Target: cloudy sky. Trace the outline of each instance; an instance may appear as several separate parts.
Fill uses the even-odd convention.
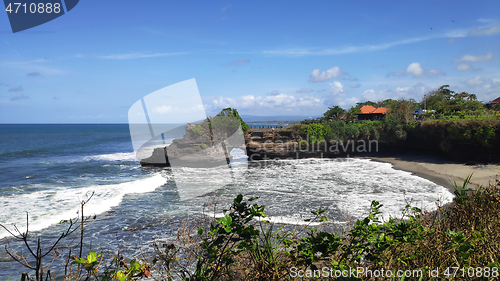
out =
[[[45,24],[13,35],[6,12],[0,12],[0,123],[126,123],[128,110],[140,98],[159,89],[195,77],[207,115],[228,106],[237,108],[241,114],[262,115],[321,115],[329,106],[338,105],[347,108],[361,101],[394,98],[412,98],[419,101],[425,93],[447,83],[456,92],[465,91],[476,94],[481,101],[488,101],[500,96],[500,1],[492,1],[164,1],[115,0],[111,1],[81,1],[70,13]]]

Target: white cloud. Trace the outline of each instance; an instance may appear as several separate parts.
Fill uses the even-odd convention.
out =
[[[403,93],[409,92],[407,91],[411,88],[409,87],[397,87],[396,90],[396,92]]]
[[[466,80],[466,83],[472,86],[480,85],[480,84],[484,83],[484,79],[482,77],[478,76],[477,77]]]
[[[457,65],[456,70],[460,71],[464,71],[471,70],[472,68],[472,66],[468,64],[459,64],[461,65]]]
[[[412,74],[413,78],[431,77],[442,76],[446,74],[440,69],[431,69],[427,71],[424,70],[420,63],[416,62],[414,62],[409,65],[405,71],[398,72],[394,73],[388,73],[387,76],[405,76],[411,74]]]
[[[480,18],[476,21],[483,23],[496,23],[496,20],[494,19]]]
[[[324,103],[324,104],[328,106],[337,105],[344,108],[348,108],[355,105],[360,100],[356,97],[346,97],[347,93],[343,90],[343,85],[338,81],[334,81],[331,83],[329,83],[330,87],[330,94],[325,98]]]
[[[309,88],[302,88],[297,90],[294,92],[299,93],[309,93],[315,91]]]
[[[220,97],[218,98],[213,100],[212,102],[217,108],[221,108],[232,107],[237,108],[237,104],[235,100],[231,98],[228,98]]]
[[[412,73],[414,77],[421,77],[424,75],[424,71],[420,64],[421,63],[413,62],[415,63],[411,63],[407,68],[406,73]]]
[[[398,94],[393,93],[391,90],[384,90],[377,92],[376,93],[373,89],[369,89],[369,90],[364,91],[362,95],[363,100],[376,102],[377,101],[386,100],[384,99],[392,98],[398,95]]]
[[[465,91],[469,93],[473,93],[477,95],[478,100],[485,102],[490,101],[499,97],[500,89],[500,78],[490,78],[482,76],[477,76],[472,78],[471,78],[461,82],[456,86],[460,88],[454,91],[460,92]]]
[[[188,109],[187,112],[195,113],[196,112],[204,112],[204,106],[200,104],[198,104]]]
[[[325,71],[321,71],[320,69],[316,69],[312,71],[310,75],[309,82],[321,82],[325,81],[342,76],[346,74],[345,72],[340,71],[339,67],[335,66]]]
[[[350,46],[338,48],[299,48],[275,50],[266,50],[262,52],[265,54],[287,56],[316,56],[335,55],[351,53],[370,52],[384,50],[397,46],[416,43],[439,38],[450,38],[455,40],[469,36],[492,35],[500,32],[500,24],[496,24],[472,29],[468,28],[459,28],[447,30],[443,32],[430,35],[405,39],[385,43],[356,46]]]
[[[442,76],[446,74],[440,69],[432,69],[428,71],[425,75],[425,76],[430,77]]]
[[[331,86],[330,91],[331,94],[335,96],[339,95],[343,95],[344,93],[343,89],[343,85],[338,81],[334,81],[334,82],[328,84]]]
[[[375,95],[375,91],[373,89],[369,89],[369,90],[364,91],[362,95],[363,98],[367,100],[372,100]]]
[[[281,50],[267,50],[262,53],[266,54],[276,55],[295,56],[320,55],[334,55],[350,53],[359,52],[363,52],[384,50],[396,46],[406,44],[414,43],[431,39],[435,38],[446,37],[450,37],[447,33],[439,36],[433,36],[419,37],[407,39],[375,45],[353,46],[346,47],[337,49],[330,48],[324,49],[309,49],[301,48]]]
[[[341,107],[344,108],[348,108],[353,106],[360,101],[359,99],[355,97],[350,97],[352,98],[348,98],[339,100],[337,104]]]
[[[477,55],[479,56],[469,55],[467,54],[459,58],[454,59],[454,61],[459,61],[478,62],[483,62],[490,61],[493,57],[492,53],[491,52],[485,55]]]
[[[496,24],[491,26],[478,28],[475,28],[470,31],[468,35],[471,36],[490,35],[497,34],[495,33],[500,33],[500,23]]]
[[[421,83],[418,83],[413,86],[409,87],[397,87],[393,90],[391,89],[386,89],[376,92],[375,90],[371,89],[364,91],[361,96],[363,101],[371,101],[375,102],[387,99],[402,99],[400,98],[409,99],[413,99],[417,101],[420,101],[424,95],[432,89]]]
[[[250,108],[255,105],[256,101],[255,97],[252,95],[244,95],[246,96],[241,96],[240,99],[239,106],[241,106],[243,108]]]
[[[282,93],[275,93],[272,95],[262,96],[246,95],[235,98],[231,98],[219,97],[212,100],[212,105],[207,105],[207,110],[217,111],[225,107],[232,107],[242,111],[269,112],[279,112],[284,113],[297,112],[311,109],[320,111],[324,110],[324,106],[322,102],[319,98],[312,96],[295,97],[295,96]]]
[[[173,111],[173,107],[164,105],[160,107],[155,107],[153,108],[153,112],[155,112],[163,115],[164,114],[169,113]]]

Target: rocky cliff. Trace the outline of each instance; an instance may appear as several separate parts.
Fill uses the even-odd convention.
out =
[[[189,167],[212,167],[226,164],[233,160],[229,152],[233,147],[244,148],[243,134],[241,131],[239,121],[228,117],[220,118],[216,117],[214,118],[209,118],[200,124],[187,124],[183,138],[179,139],[174,139],[171,145],[156,147],[153,151],[151,156],[140,161],[141,166],[147,166],[168,167],[172,166]],[[239,135],[241,140],[237,141]]]
[[[339,141],[334,140],[311,142],[307,134],[294,131],[289,128],[257,129],[248,129],[244,136],[244,142],[228,142],[235,130],[217,129],[214,125],[210,133],[210,126],[196,125],[190,124],[186,129],[186,133],[183,139],[175,140],[169,147],[156,149],[151,157],[140,162],[142,166],[170,166],[172,161],[185,165],[191,163],[213,166],[226,163],[231,161],[230,150],[235,147],[246,149],[249,160],[290,159],[313,158],[325,158],[359,156],[375,156],[383,154],[404,153],[440,155],[454,161],[467,162],[500,163],[500,126],[495,122],[478,122],[466,122],[458,125],[452,122],[421,123],[412,128],[407,128],[408,134],[404,139],[396,139],[388,132],[381,131],[379,139],[358,139]]]

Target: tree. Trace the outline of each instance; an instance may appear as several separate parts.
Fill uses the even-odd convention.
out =
[[[437,110],[441,105],[439,104],[443,101],[445,101],[450,100],[455,92],[450,90],[448,85],[442,85],[438,90],[432,91],[425,95],[422,101],[421,102],[421,106],[425,109],[432,109]]]
[[[356,103],[356,107],[362,108],[361,107],[366,105],[367,106],[372,106],[377,107],[377,103],[370,101],[365,101],[367,102],[362,102]]]
[[[345,120],[346,122],[353,121],[357,120],[357,113],[360,113],[361,111],[360,109],[363,105],[359,103],[357,103],[357,105],[352,107],[346,112],[344,116],[345,116]]]
[[[333,106],[335,107],[329,107],[329,109],[323,114],[326,119],[331,119],[338,120],[342,117],[345,112],[346,111],[342,108],[338,106]]]
[[[500,111],[500,103],[495,104],[492,108],[492,109],[496,111]]]
[[[394,102],[398,102],[395,100],[391,99],[387,99],[382,101],[377,102],[377,106],[375,107],[390,107]]]
[[[466,92],[460,92],[462,93],[457,93],[453,95],[453,99],[458,99],[470,101],[477,101],[477,98],[475,94],[470,94]]]
[[[387,114],[386,119],[387,121],[391,121],[397,124],[408,124],[412,119],[412,114],[416,108],[417,104],[411,101],[401,99],[392,103]]]

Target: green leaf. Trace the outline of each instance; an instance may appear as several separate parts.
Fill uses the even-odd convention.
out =
[[[88,263],[92,263],[96,261],[97,261],[97,254],[95,252],[91,252],[87,255],[87,259]]]
[[[115,275],[116,278],[121,281],[126,281],[126,276],[123,271],[119,270],[121,271],[116,272]]]
[[[222,225],[227,226],[231,225],[232,221],[232,217],[229,215],[225,215],[227,216],[224,216],[220,222]]]

